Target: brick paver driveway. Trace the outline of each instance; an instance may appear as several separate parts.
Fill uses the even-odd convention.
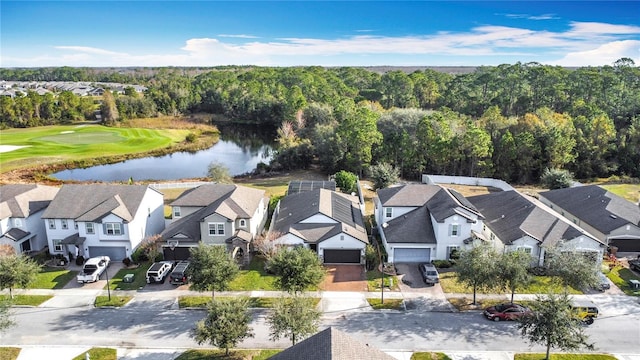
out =
[[[361,265],[325,265],[325,269],[327,273],[324,282],[320,285],[320,289],[326,291],[367,291],[367,287],[364,267]]]

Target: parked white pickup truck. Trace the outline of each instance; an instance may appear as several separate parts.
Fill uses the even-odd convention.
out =
[[[110,262],[110,258],[107,256],[101,256],[88,259],[84,265],[82,270],[77,276],[77,281],[80,283],[94,282],[98,281],[101,275],[106,269]]]

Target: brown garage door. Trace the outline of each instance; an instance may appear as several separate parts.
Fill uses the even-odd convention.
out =
[[[609,241],[609,247],[614,246],[618,248],[617,252],[640,252],[640,239],[614,239]]]
[[[349,263],[360,264],[360,250],[330,250],[324,249],[324,263],[328,264],[333,263],[339,264],[340,263]]]

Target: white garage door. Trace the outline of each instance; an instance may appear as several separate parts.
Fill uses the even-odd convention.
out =
[[[126,247],[103,247],[89,246],[89,253],[90,257],[105,256],[109,256],[112,261],[121,262],[126,256]]]
[[[415,263],[430,262],[430,249],[418,248],[394,248],[394,263]]]

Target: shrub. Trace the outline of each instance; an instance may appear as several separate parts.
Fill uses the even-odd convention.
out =
[[[83,256],[81,255],[79,255],[75,260],[76,265],[80,266],[84,264],[85,260]]]
[[[131,265],[132,261],[129,257],[127,257],[122,260],[124,261],[122,261],[125,266],[129,267]]]
[[[185,140],[190,143],[196,142],[195,141],[197,137],[196,134],[192,133],[190,133],[186,136]]]
[[[433,260],[432,263],[436,268],[449,268],[453,265],[451,261],[447,260]]]
[[[139,247],[132,253],[131,258],[133,262],[138,263],[144,262],[149,260],[143,248]]]

